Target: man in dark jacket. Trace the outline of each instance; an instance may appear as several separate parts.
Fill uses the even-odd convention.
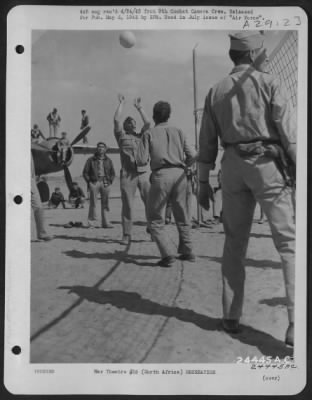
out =
[[[83,172],[83,176],[87,183],[89,188],[90,198],[89,213],[88,217],[89,227],[94,227],[97,218],[96,211],[96,206],[98,191],[101,195],[101,206],[102,228],[109,228],[113,227],[107,219],[107,211],[109,211],[109,194],[111,185],[115,177],[115,172],[112,161],[109,157],[106,156],[107,147],[105,143],[99,142],[97,145],[97,149],[95,154],[87,160]]]

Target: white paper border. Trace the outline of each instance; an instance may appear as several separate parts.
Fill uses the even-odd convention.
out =
[[[222,30],[229,29],[242,30],[241,21],[209,21],[205,22],[159,21],[115,21],[105,24],[101,21],[89,23],[79,20],[80,8],[96,9],[103,8],[99,6],[90,7],[74,6],[17,6],[10,11],[8,17],[7,78],[6,174],[6,203],[7,209],[6,238],[5,355],[4,381],[8,390],[16,394],[153,394],[215,394],[240,395],[255,394],[270,395],[281,394],[290,395],[298,393],[304,388],[306,380],[306,288],[307,178],[306,159],[307,139],[307,16],[300,7],[187,7],[191,8],[238,9],[253,9],[275,22],[287,17],[292,23],[287,27],[281,25],[270,28],[275,30],[298,29],[299,34],[298,83],[298,152],[297,208],[296,283],[296,311],[295,354],[297,369],[279,372],[283,379],[278,383],[263,383],[260,372],[251,371],[249,365],[221,364],[183,364],[165,365],[165,369],[216,369],[216,375],[201,375],[165,376],[161,375],[115,376],[98,377],[93,374],[94,367],[105,369],[105,364],[29,364],[30,342],[29,338],[30,326],[30,174],[30,142],[29,132],[31,111],[31,33],[33,29],[45,30],[54,29],[100,30],[151,29],[211,29]],[[36,375],[33,371],[41,367],[55,369],[55,374]],[[141,371],[147,365],[133,364],[122,364],[123,369],[137,368]],[[19,356],[12,354],[11,349],[16,343],[24,349]],[[21,205],[16,205],[12,199],[17,193],[25,199]],[[22,44],[26,50],[23,55],[16,54],[15,49],[16,44]],[[300,16],[301,26],[295,25],[294,16]],[[162,365],[147,364],[149,369],[162,368]],[[178,6],[167,6],[173,8]]]

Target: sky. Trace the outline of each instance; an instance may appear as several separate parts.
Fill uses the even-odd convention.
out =
[[[45,116],[56,106],[62,119],[60,130],[68,133],[69,139],[73,139],[79,131],[81,119],[81,110],[86,109],[90,119],[91,130],[88,136],[89,144],[95,144],[99,141],[104,141],[111,147],[117,147],[113,134],[113,116],[118,104],[117,95],[122,92],[126,98],[124,117],[130,115],[136,118],[138,129],[142,126],[139,115],[133,106],[133,99],[137,96],[141,96],[145,110],[151,119],[153,104],[160,100],[168,101],[172,108],[170,123],[180,127],[189,138],[191,144],[195,145],[193,75],[192,49],[196,46],[197,99],[199,108],[203,107],[205,97],[210,88],[232,70],[232,64],[228,56],[229,40],[228,31],[204,30],[151,31],[147,30],[133,31],[136,38],[136,45],[129,49],[123,48],[119,42],[120,31],[100,30],[92,31],[51,30],[47,31],[32,31],[32,124],[37,123],[44,134],[48,136],[48,123]],[[275,47],[282,37],[282,32],[270,31],[265,34],[265,44],[269,53]],[[80,176],[86,156],[76,156],[71,168],[73,176]],[[117,170],[120,166],[117,156],[112,156]]]

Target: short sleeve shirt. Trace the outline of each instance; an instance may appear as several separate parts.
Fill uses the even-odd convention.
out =
[[[136,159],[138,147],[142,137],[142,132],[139,134],[128,134],[123,131],[115,131],[114,133],[120,150],[121,166],[122,168],[128,171],[137,171],[137,164]],[[144,172],[144,168],[140,167],[140,172]],[[148,166],[146,166],[146,171],[148,170]]]

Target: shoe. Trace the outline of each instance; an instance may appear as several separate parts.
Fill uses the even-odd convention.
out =
[[[53,237],[48,235],[40,235],[39,237],[38,235],[38,240],[41,241],[49,241],[53,239]]]
[[[124,235],[120,243],[124,245],[128,245],[130,243],[131,239],[130,235]]]
[[[179,256],[179,260],[191,262],[195,262],[196,260],[196,256],[192,253],[188,253],[190,254],[182,254]]]
[[[286,346],[293,347],[294,347],[294,323],[289,323],[289,325],[286,332],[285,342]]]
[[[65,227],[63,228],[72,228],[74,225],[75,224],[71,221],[63,226]]]
[[[110,223],[105,224],[107,225],[102,225],[102,228],[113,228],[114,226]]]
[[[166,225],[171,224],[171,219],[167,218],[166,217],[165,222]]]
[[[235,319],[222,319],[222,326],[224,331],[231,334],[236,334],[240,332],[241,330],[241,328],[239,324],[239,320]]]
[[[157,266],[166,267],[170,267],[175,263],[176,259],[176,258],[172,256],[167,256],[169,257],[166,257],[162,259],[156,264]]]

